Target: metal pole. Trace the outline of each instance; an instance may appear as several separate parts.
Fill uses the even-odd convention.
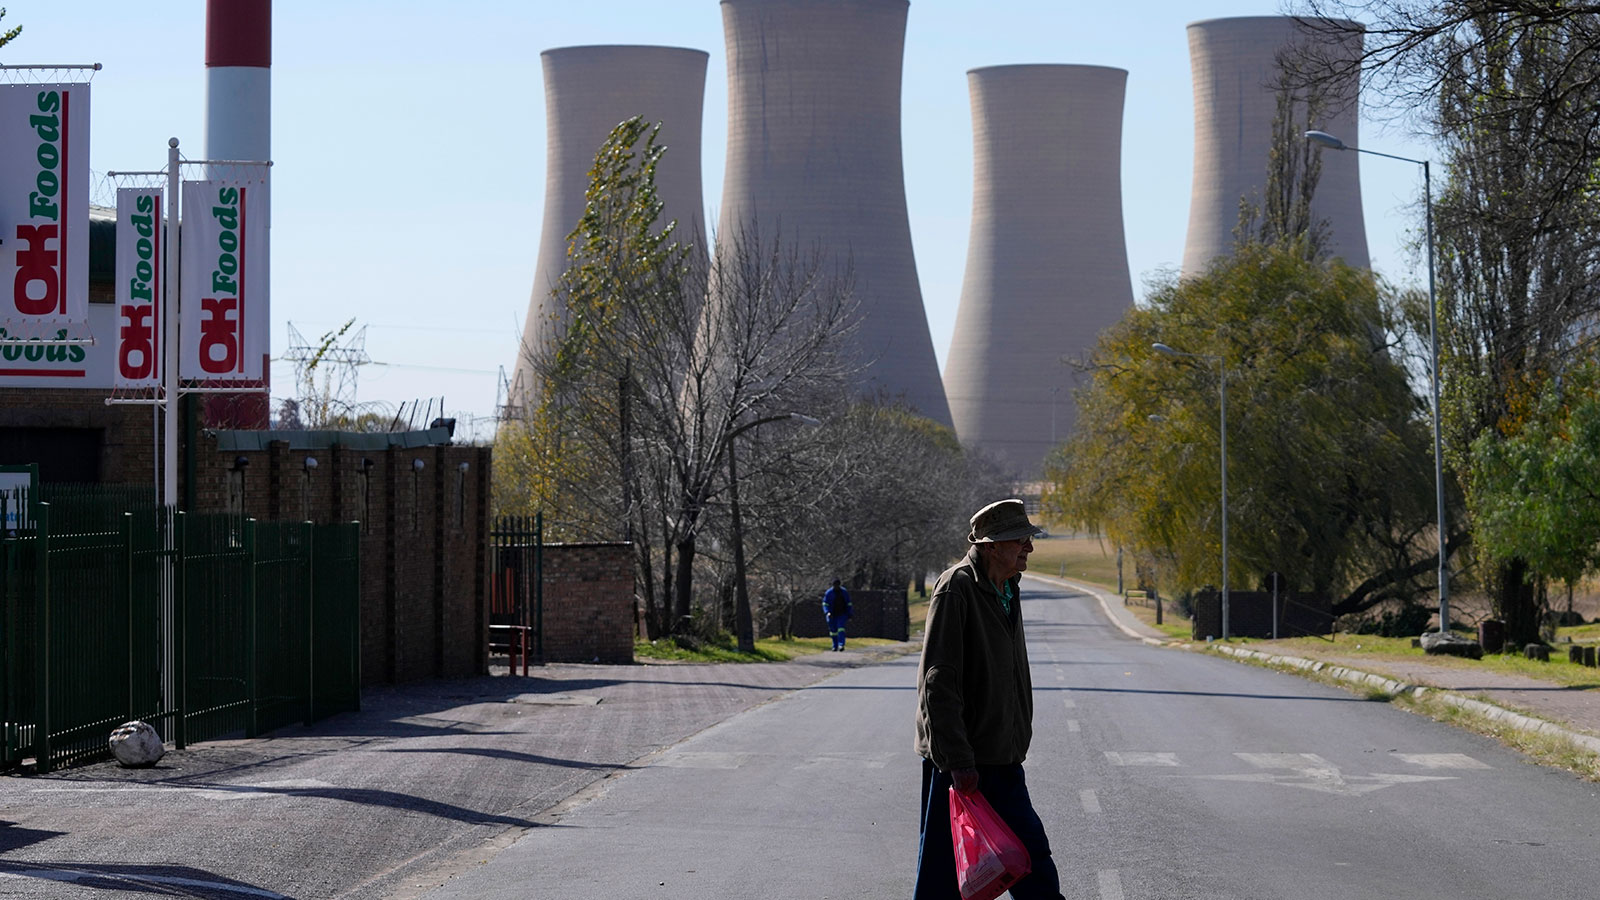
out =
[[[730,440],[728,450],[730,505],[735,571],[736,608],[735,613],[738,650],[742,653],[753,653],[755,649],[753,634],[753,620],[747,591],[745,565],[742,541],[742,526],[738,502],[737,483],[736,450],[734,443]]]
[[[1448,592],[1448,571],[1446,551],[1446,526],[1442,455],[1439,350],[1435,286],[1430,163],[1421,160],[1425,183],[1425,208],[1429,293],[1429,319],[1431,354],[1430,372],[1433,412],[1433,434],[1435,471],[1438,559],[1439,629],[1441,634],[1449,632]]]
[[[167,185],[167,218],[165,238],[163,304],[164,327],[163,350],[164,361],[163,390],[165,417],[163,432],[163,505],[174,509],[177,504],[177,479],[178,461],[177,428],[179,321],[179,264],[178,235],[180,214],[179,195],[180,181],[179,140],[173,136],[168,142]]]
[[[1272,576],[1273,581],[1272,600],[1272,636],[1275,641],[1279,638],[1279,592],[1281,576],[1275,571]]]
[[[542,509],[535,514],[534,535],[534,590],[536,634],[535,651],[542,666],[546,664],[544,643],[543,588],[543,566],[542,562],[543,524]],[[526,657],[524,657],[524,673],[526,676]]]
[[[1219,356],[1220,414],[1221,501],[1221,531],[1222,551],[1221,566],[1222,592],[1221,606],[1222,620],[1221,628],[1223,641],[1229,640],[1229,614],[1230,610],[1228,568],[1228,532],[1226,432],[1227,417],[1226,410],[1226,371],[1225,364]]]

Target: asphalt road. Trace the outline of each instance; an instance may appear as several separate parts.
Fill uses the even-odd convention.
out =
[[[497,678],[370,693],[363,713],[276,734],[271,740],[204,743],[139,772],[99,763],[45,776],[0,778],[0,897],[414,900],[525,898],[905,898],[913,877],[919,768],[911,749],[915,656],[851,668],[851,654],[821,654],[802,663],[755,666],[553,666],[531,679]],[[1337,689],[1207,655],[1150,647],[1116,632],[1087,597],[1030,580],[1024,590],[1036,690],[1036,736],[1027,772],[1070,898],[1497,898],[1582,894],[1596,882],[1596,786],[1529,763],[1494,742]]]
[[[1496,743],[1331,687],[1213,657],[1145,646],[1111,629],[1091,599],[1031,580],[1024,588],[1036,693],[1036,735],[1028,767],[1030,785],[1053,844],[1067,897],[1118,900],[1137,898],[1351,898],[1507,898],[1586,893],[1600,875],[1594,853],[1597,788],[1571,776],[1527,763]],[[593,786],[541,827],[424,895],[427,900],[522,898],[903,898],[909,895],[915,854],[918,763],[910,748],[916,658],[907,657],[837,675],[740,714]]]

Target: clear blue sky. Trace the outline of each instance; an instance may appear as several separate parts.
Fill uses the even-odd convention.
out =
[[[353,317],[368,328],[366,348],[375,363],[361,372],[359,399],[398,402],[443,396],[452,414],[492,416],[499,367],[511,367],[533,277],[543,207],[545,131],[539,52],[554,47],[601,43],[666,44],[710,52],[703,143],[705,200],[710,221],[719,205],[725,139],[726,80],[720,8],[716,0],[456,0],[448,4],[393,0],[277,0],[273,36],[273,353],[283,354],[289,321],[311,339]],[[1111,65],[1129,70],[1123,157],[1124,216],[1136,296],[1150,274],[1179,265],[1186,231],[1193,131],[1186,23],[1212,17],[1279,14],[1277,2],[1151,0],[1116,4],[1038,0],[912,0],[907,36],[903,102],[906,189],[924,302],[941,366],[950,340],[964,267],[971,196],[971,118],[965,71],[974,67],[1025,62]],[[6,26],[23,25],[24,35],[0,55],[3,63],[104,63],[93,83],[91,167],[97,172],[161,168],[168,137],[178,137],[187,158],[204,152],[204,1],[195,0],[7,0]],[[1366,226],[1375,268],[1396,283],[1417,283],[1426,276],[1409,247],[1420,227],[1414,204],[1422,189],[1418,167],[1362,156]],[[1363,120],[1361,142],[1366,147],[1418,158],[1431,152],[1397,127]],[[292,391],[292,366],[274,362],[274,395]]]

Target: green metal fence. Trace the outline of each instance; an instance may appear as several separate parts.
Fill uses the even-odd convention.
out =
[[[29,527],[0,539],[0,720],[4,729],[0,766],[15,766],[31,756],[41,770],[106,752],[108,734],[123,721],[142,718],[180,746],[233,734],[249,735],[359,707],[359,526],[354,524],[265,523],[223,515],[172,514],[113,491],[58,492],[51,502],[30,503]]]

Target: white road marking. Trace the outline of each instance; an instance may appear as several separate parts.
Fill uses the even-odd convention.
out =
[[[1357,796],[1399,784],[1444,780],[1454,780],[1456,776],[1431,776],[1376,773],[1364,776],[1345,776],[1338,767],[1315,754],[1291,753],[1235,753],[1236,757],[1259,768],[1268,769],[1286,769],[1291,774],[1259,773],[1240,775],[1215,775],[1198,777],[1210,780],[1277,784],[1344,796]]]
[[[1329,769],[1338,770],[1330,763],[1316,754],[1298,753],[1234,753],[1236,757],[1258,768],[1284,768],[1298,770],[1318,770]]]
[[[795,769],[802,769],[826,766],[848,766],[858,768],[862,767],[876,769],[881,769],[886,767],[895,754],[889,753],[852,753],[825,754],[808,758],[796,765]]]
[[[1097,814],[1101,813],[1101,808],[1095,791],[1091,789],[1086,789],[1079,792],[1081,805],[1085,813],[1092,814]]]
[[[749,755],[744,753],[703,751],[687,751],[664,755],[652,765],[663,767],[671,767],[697,769],[720,769],[724,770],[735,769],[741,766]]]
[[[292,900],[286,896],[272,891],[241,885],[187,878],[149,874],[132,875],[128,874],[95,872],[66,869],[25,869],[0,872],[0,877],[13,878],[33,878],[63,882],[94,881],[127,883],[130,887],[136,885],[168,885],[199,888],[278,900]]]
[[[1099,889],[1101,900],[1124,900],[1124,894],[1118,871],[1117,869],[1099,870],[1098,875]]]
[[[1106,757],[1113,765],[1127,766],[1182,767],[1175,753],[1170,752],[1104,751]]]
[[[1426,754],[1393,753],[1392,756],[1404,762],[1432,769],[1484,770],[1492,767],[1467,755],[1454,753]]]
[[[579,696],[563,694],[545,694],[525,693],[508,698],[506,702],[533,705],[584,706],[598,705],[602,698],[594,696]]]
[[[1067,722],[1067,726],[1069,733],[1078,733],[1080,730],[1080,724],[1078,720],[1074,719],[1069,719]]]

